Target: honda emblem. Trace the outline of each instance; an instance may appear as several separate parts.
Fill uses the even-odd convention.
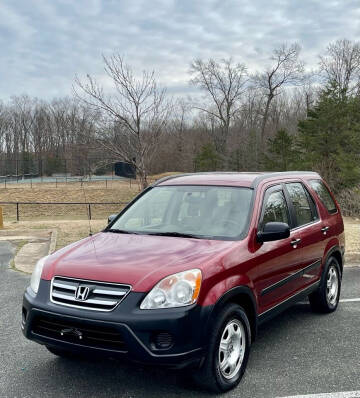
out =
[[[78,301],[85,301],[88,297],[90,290],[90,288],[86,286],[80,285],[79,285],[76,290],[75,293],[75,299]]]

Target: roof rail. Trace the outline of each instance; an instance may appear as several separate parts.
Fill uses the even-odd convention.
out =
[[[256,188],[260,182],[268,178],[272,177],[276,177],[296,175],[305,175],[303,174],[312,175],[315,177],[321,177],[317,172],[309,171],[287,171],[285,172],[264,172],[256,177],[252,183],[251,188]],[[214,172],[206,172],[188,173],[176,174],[160,178],[150,185],[153,187],[158,185],[163,182],[180,177],[196,175],[222,174],[251,174],[254,172],[242,172],[220,171]]]
[[[202,172],[186,173],[176,174],[160,178],[160,179],[155,181],[151,186],[155,186],[165,181],[175,178],[187,176],[198,175],[220,174],[250,174],[254,172],[246,172],[226,171],[210,171],[208,172]]]
[[[186,176],[196,174],[194,173],[184,173],[182,174],[177,174],[163,177],[157,180],[152,184],[150,185],[154,187],[163,182],[174,178]]]
[[[251,186],[252,188],[256,188],[259,184],[262,181],[268,178],[273,177],[280,177],[285,176],[283,177],[290,176],[297,176],[306,174],[307,175],[312,175],[315,177],[320,177],[320,176],[317,172],[309,171],[287,171],[285,172],[264,172],[266,173],[260,175],[254,179]]]

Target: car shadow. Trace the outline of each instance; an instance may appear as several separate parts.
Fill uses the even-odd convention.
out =
[[[129,363],[123,360],[98,358],[94,359],[68,359],[56,357],[49,353],[48,360],[43,361],[34,368],[28,371],[28,377],[41,377],[49,390],[57,391],[59,396],[74,397],[72,396],[87,397],[156,397],[187,396],[208,397],[210,394],[198,388],[193,382],[188,373],[160,368],[153,366],[145,366]],[[264,356],[270,358],[274,355],[274,350],[278,350],[283,348],[284,339],[290,339],[298,333],[305,333],[310,324],[316,324],[318,315],[311,312],[310,306],[306,303],[296,305],[264,324],[259,329],[257,339],[253,345],[248,368],[243,381],[236,391],[236,395],[249,396],[248,387],[254,385],[252,378],[269,365],[264,362]],[[221,396],[234,395],[234,392]]]

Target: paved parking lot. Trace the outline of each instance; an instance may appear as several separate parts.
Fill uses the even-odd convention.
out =
[[[352,301],[360,298],[360,268],[352,267],[345,270],[342,295],[343,302],[334,314],[326,315],[314,315],[306,303],[297,305],[261,327],[258,338],[253,346],[247,372],[240,386],[223,397],[278,397],[301,396],[308,394],[333,394],[315,396],[320,398],[337,397],[360,397],[360,301]],[[112,360],[90,361],[84,360],[74,361],[57,358],[48,353],[45,348],[24,339],[20,330],[22,292],[30,279],[27,275],[8,269],[8,265],[13,253],[11,245],[5,241],[0,243],[0,398],[44,397],[48,398],[95,397],[206,397],[210,395],[199,390],[181,374],[154,368],[147,368]],[[345,394],[334,393],[351,392]]]

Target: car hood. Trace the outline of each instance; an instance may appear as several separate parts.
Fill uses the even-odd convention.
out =
[[[102,232],[84,239],[60,250],[51,255],[46,261],[42,275],[43,279],[50,280],[55,276],[61,276],[100,281],[128,284],[132,285],[134,291],[144,292],[150,290],[156,283],[167,275],[193,268],[199,268],[204,272],[206,267],[219,260],[235,242],[229,241],[224,241],[148,235],[138,235],[120,234],[108,232]]]

